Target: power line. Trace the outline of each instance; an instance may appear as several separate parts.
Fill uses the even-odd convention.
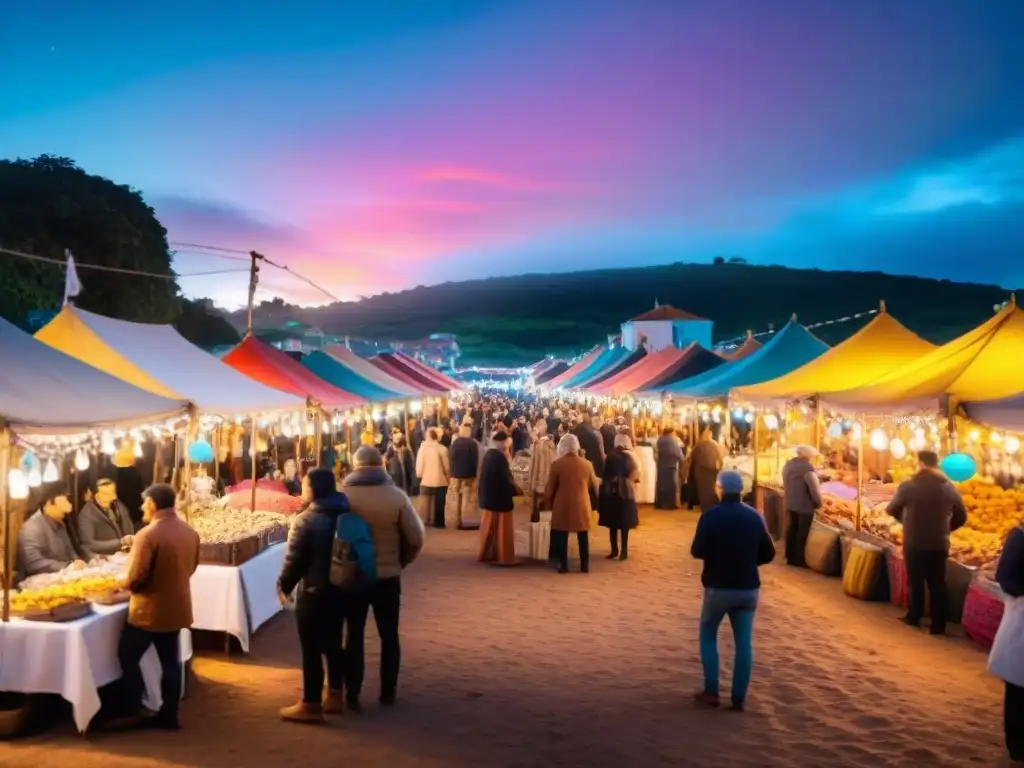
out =
[[[183,248],[179,247],[171,251],[172,256],[176,256],[180,254],[196,255],[235,261],[248,262],[250,258],[221,253],[217,253],[200,250],[196,248]]]
[[[287,272],[299,279],[305,282],[312,287],[325,295],[333,301],[340,302],[340,299],[311,280],[297,273],[287,266],[278,264],[261,255],[261,260],[270,265]]]
[[[172,241],[168,244],[181,249],[199,249],[203,251],[218,251],[227,254],[237,254],[241,255],[248,261],[250,252],[247,250],[200,244],[176,241]]]
[[[133,269],[75,262],[76,268],[89,269],[108,272],[133,275],[159,279],[174,280],[180,277],[190,277],[241,272],[249,271],[242,269],[231,269],[179,274],[162,274]],[[37,255],[0,247],[0,252],[11,255],[35,261],[54,264],[63,267],[67,265],[67,261],[56,258]]]

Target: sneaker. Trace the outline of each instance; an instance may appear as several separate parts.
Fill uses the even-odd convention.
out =
[[[279,711],[280,716],[284,721],[308,724],[325,724],[325,720],[322,705],[300,702],[291,706],[283,708]]]
[[[340,715],[344,713],[345,709],[344,696],[342,691],[338,690],[326,690],[323,699],[322,710],[325,715]]]
[[[718,708],[720,704],[720,699],[718,694],[709,693],[705,690],[703,690],[694,694],[694,700],[696,705],[714,708]]]

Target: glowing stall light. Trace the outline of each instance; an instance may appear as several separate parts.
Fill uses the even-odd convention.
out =
[[[36,488],[43,484],[42,475],[37,464],[26,472],[26,479],[27,485],[31,488]]]
[[[887,449],[889,445],[889,438],[885,430],[878,428],[871,432],[869,439],[869,443],[872,448],[877,451],[883,451]]]
[[[732,410],[732,416],[733,420],[738,421],[744,419],[745,414],[742,408],[737,407]]]
[[[134,442],[133,453],[136,458],[143,458],[143,451],[142,446],[139,441]]]
[[[9,470],[7,481],[8,481],[8,493],[11,499],[21,500],[28,498],[30,491],[30,487],[26,473],[19,468]]]
[[[380,420],[383,416],[383,412],[378,409],[371,412],[371,419],[375,422]]]
[[[660,402],[655,402],[652,407],[652,411],[656,416],[660,416],[663,412],[664,405]]]
[[[914,430],[914,435],[909,442],[909,448],[916,452],[924,450],[926,443],[925,429],[919,427]]]
[[[1006,437],[1004,445],[1006,452],[1012,455],[1017,454],[1020,449],[1021,445],[1020,439],[1015,436],[1011,435]]]
[[[828,436],[834,439],[839,439],[843,437],[844,431],[843,423],[840,421],[832,421],[828,428]]]
[[[52,483],[59,480],[59,474],[54,460],[52,458],[47,461],[45,469],[42,475],[42,481],[46,483]]]
[[[907,447],[900,438],[894,438],[889,444],[889,451],[893,458],[897,460],[903,459],[907,454]]]
[[[980,432],[976,429],[972,429],[968,435],[968,439],[972,442],[977,442],[980,438]]]
[[[779,420],[777,415],[773,413],[766,413],[763,417],[764,424],[768,430],[774,431],[779,428]]]
[[[283,422],[281,429],[281,434],[286,438],[290,438],[294,436],[294,432],[292,426],[290,422]]]
[[[747,412],[744,417],[744,421],[748,424],[753,424],[755,416],[753,412]]]
[[[80,448],[76,453],[74,463],[75,469],[80,472],[83,472],[89,469],[90,465],[89,457],[85,450]]]
[[[862,438],[862,428],[859,422],[854,424],[849,428],[849,433],[851,440],[858,441]]]
[[[113,434],[107,430],[101,437],[100,452],[106,455],[112,455],[116,452],[116,448]]]
[[[331,423],[327,420],[322,421],[322,432],[325,434],[329,433],[331,429]]]
[[[998,444],[1002,442],[1002,436],[997,432],[990,432],[989,438],[990,442],[994,444]]]

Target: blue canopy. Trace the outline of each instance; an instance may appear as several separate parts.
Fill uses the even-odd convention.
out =
[[[979,423],[1013,432],[1024,433],[1024,394],[996,400],[968,402],[962,404],[963,409],[971,420]]]
[[[630,356],[630,350],[620,346],[615,346],[605,350],[586,368],[559,385],[558,389],[575,389],[596,377],[606,370],[614,367]]]
[[[362,377],[331,356],[321,351],[315,351],[303,358],[302,363],[305,367],[317,376],[338,388],[357,395],[373,403],[405,398],[407,395],[388,390]]]
[[[679,381],[663,390],[673,395],[692,398],[713,398],[726,397],[733,388],[769,381],[799,368],[827,351],[829,346],[816,337],[794,319],[758,350],[747,357],[724,364],[698,375]]]

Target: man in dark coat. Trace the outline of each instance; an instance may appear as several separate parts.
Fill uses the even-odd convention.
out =
[[[79,513],[77,523],[80,546],[87,558],[111,555],[131,546],[132,540],[136,531],[127,507],[117,497],[117,486],[112,480],[104,478],[97,481],[92,500],[85,505]]]
[[[945,634],[948,608],[946,569],[950,546],[949,533],[966,524],[966,510],[960,494],[949,480],[938,468],[938,455],[931,451],[922,451],[918,453],[919,470],[912,479],[901,483],[887,509],[887,513],[903,524],[903,547],[908,581],[910,609],[903,621],[912,626],[918,626],[924,616],[926,583],[931,596],[931,635]]]
[[[607,457],[614,451],[615,438],[618,432],[616,424],[610,419],[605,419],[599,430],[603,441],[603,447]],[[620,416],[619,421],[622,426],[624,426],[624,421]]]
[[[601,434],[593,425],[593,420],[597,419],[596,415],[589,416],[584,415],[580,423],[573,431],[579,441],[586,458],[590,461],[594,468],[595,474],[598,478],[603,477],[606,454],[604,448],[604,444]]]

